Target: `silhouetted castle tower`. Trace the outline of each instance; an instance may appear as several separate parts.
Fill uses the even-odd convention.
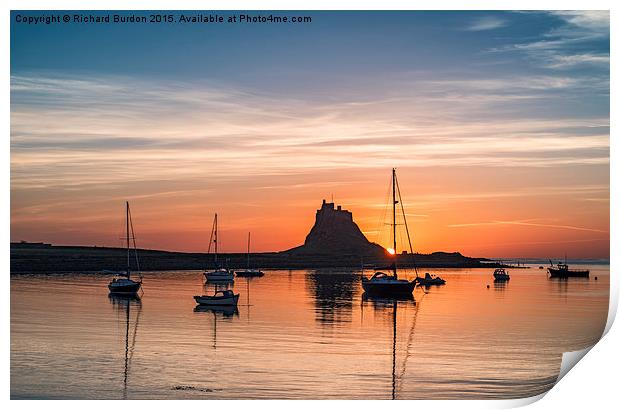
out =
[[[317,210],[314,225],[305,240],[304,245],[290,250],[289,252],[309,254],[334,254],[363,255],[367,254],[378,255],[384,255],[385,249],[374,243],[370,243],[353,220],[352,213],[343,209],[339,204],[336,208],[334,203],[323,200],[321,208]]]

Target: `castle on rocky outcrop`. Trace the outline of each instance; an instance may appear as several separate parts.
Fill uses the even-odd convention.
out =
[[[368,241],[357,225],[353,220],[351,211],[343,210],[339,204],[336,208],[334,203],[329,203],[323,200],[321,208],[316,213],[316,217],[314,225],[305,240],[304,245],[286,251],[296,254],[314,254],[318,255],[325,254],[350,255],[371,255],[376,256],[385,254],[385,249],[379,245]]]

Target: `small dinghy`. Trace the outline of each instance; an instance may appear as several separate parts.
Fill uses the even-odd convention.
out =
[[[502,281],[506,281],[510,280],[510,275],[506,272],[504,268],[496,268],[493,274],[494,280],[498,282]]]
[[[214,295],[209,296],[211,295],[194,296],[195,301],[200,305],[205,306],[236,306],[239,298],[239,294],[234,294],[232,290],[219,290],[214,293]]]
[[[424,278],[420,277],[416,277],[416,282],[417,280],[418,285],[423,286],[439,285],[443,285],[447,282],[445,280],[437,276],[433,275],[431,275],[427,272],[426,271]]]

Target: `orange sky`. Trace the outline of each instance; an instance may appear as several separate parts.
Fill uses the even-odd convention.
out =
[[[390,171],[384,168],[375,170],[353,169],[348,172],[319,170],[298,175],[252,176],[245,178],[204,178],[197,187],[177,184],[151,186],[137,182],[112,188],[95,186],[88,188],[88,196],[82,189],[50,197],[34,206],[26,206],[24,195],[13,195],[12,240],[48,241],[56,244],[121,245],[124,226],[123,200],[130,200],[139,247],[186,251],[206,251],[214,212],[219,213],[221,249],[225,252],[245,251],[247,231],[252,231],[253,251],[283,250],[301,244],[313,223],[315,213],[323,198],[330,200],[332,194],[336,203],[353,212],[354,219],[370,240],[387,246],[390,240],[385,213]],[[581,166],[579,172],[571,172],[571,168],[494,168],[492,172],[485,168],[457,167],[426,167],[397,169],[406,212],[416,252],[457,251],[470,256],[503,257],[559,257],[566,252],[572,257],[609,257],[609,192],[605,179],[599,178],[606,166]]]

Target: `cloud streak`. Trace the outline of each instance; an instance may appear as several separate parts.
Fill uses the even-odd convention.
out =
[[[609,71],[609,11],[552,11],[547,13],[562,22],[544,33],[543,37],[532,41],[505,45],[490,49],[494,52],[514,52],[523,53],[543,67],[550,69],[565,69],[583,66],[593,66],[605,71]],[[602,46],[602,51],[596,52],[587,51],[594,48],[600,50]]]
[[[496,16],[486,16],[478,18],[465,28],[466,31],[475,31],[473,32],[492,30],[507,26],[507,20],[503,19]]]
[[[419,94],[411,96],[405,83],[401,95],[376,95],[362,104],[354,104],[345,96],[339,101],[326,103],[277,96],[238,88],[176,82],[164,85],[151,81],[120,77],[78,78],[12,76],[12,181],[15,186],[50,186],[124,181],[138,170],[139,177],[149,179],[199,177],[207,168],[214,175],[279,174],[314,169],[383,168],[396,162],[405,166],[515,166],[544,167],[574,164],[604,164],[608,162],[609,139],[608,132],[609,122],[607,118],[560,119],[482,118],[502,97],[506,103],[512,101],[511,94],[536,93],[540,99],[549,89],[574,90],[582,85],[572,78],[554,77],[509,82],[501,79],[424,81],[415,84]]]
[[[497,221],[477,222],[471,223],[449,224],[448,227],[451,228],[463,228],[485,226],[514,225],[521,226],[540,227],[556,229],[583,231],[604,233],[608,233],[608,231],[597,229],[577,226],[567,225],[547,224],[537,223],[525,221],[514,220],[512,221]]]

